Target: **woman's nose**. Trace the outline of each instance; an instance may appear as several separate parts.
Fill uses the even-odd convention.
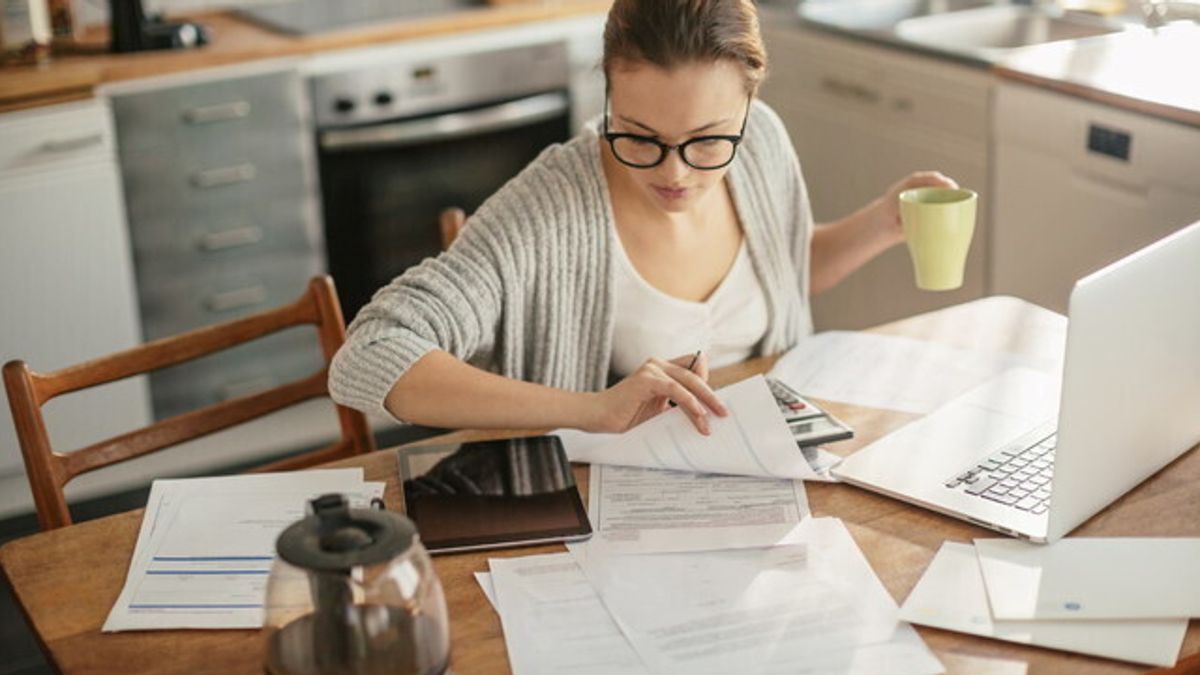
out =
[[[677,183],[689,173],[691,169],[683,160],[677,148],[670,152],[659,167],[660,171],[660,175],[664,180],[668,180],[672,183]]]

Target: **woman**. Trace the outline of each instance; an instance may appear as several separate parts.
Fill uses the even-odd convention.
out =
[[[550,147],[482,206],[447,253],[411,269],[380,291],[352,322],[348,340],[334,359],[329,386],[337,402],[420,424],[442,427],[575,428],[598,432],[624,431],[677,402],[702,433],[709,433],[708,416],[728,414],[706,383],[709,368],[787,349],[812,331],[808,295],[828,288],[901,239],[896,196],[907,187],[954,184],[936,172],[913,174],[890,188],[883,196],[842,220],[815,227],[794,149],[779,118],[753,96],[766,71],[766,58],[752,0],[615,0],[605,28],[603,64],[609,93],[604,119],[564,144]]]

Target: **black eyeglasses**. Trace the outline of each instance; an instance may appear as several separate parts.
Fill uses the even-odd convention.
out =
[[[604,121],[603,136],[608,142],[615,158],[622,163],[633,168],[645,169],[657,166],[663,162],[671,151],[677,150],[684,163],[697,170],[714,170],[722,168],[732,162],[744,135],[752,98],[748,98],[746,111],[739,133],[735,135],[710,135],[694,137],[680,144],[670,145],[663,143],[654,137],[627,133],[614,133],[609,131],[608,97],[606,92],[604,108]]]

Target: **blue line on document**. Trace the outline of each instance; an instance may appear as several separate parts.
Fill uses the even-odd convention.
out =
[[[154,556],[151,560],[158,561],[228,561],[273,560],[274,556]]]
[[[270,572],[267,570],[147,570],[146,575],[265,575]]]
[[[129,609],[255,609],[262,608],[263,604],[130,604]]]

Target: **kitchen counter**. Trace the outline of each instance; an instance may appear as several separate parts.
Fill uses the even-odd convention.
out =
[[[1139,31],[1105,36],[1072,42],[1049,43],[1020,49],[996,64],[994,70],[999,77],[1053,89],[1071,95],[1192,126],[1200,126],[1200,83],[1194,67],[1200,63],[1200,24],[1179,23],[1153,31]]]
[[[234,12],[208,13],[184,18],[201,23],[209,30],[210,44],[198,49],[115,54],[106,52],[108,36],[106,27],[89,32],[74,49],[77,53],[56,55],[50,63],[38,66],[9,66],[0,68],[0,112],[92,97],[95,87],[106,83],[270,58],[310,55],[315,53],[452,33],[488,29],[524,23],[606,12],[612,0],[493,0],[489,6],[452,12],[434,17],[399,20],[366,27],[312,35],[298,36],[276,32]]]

